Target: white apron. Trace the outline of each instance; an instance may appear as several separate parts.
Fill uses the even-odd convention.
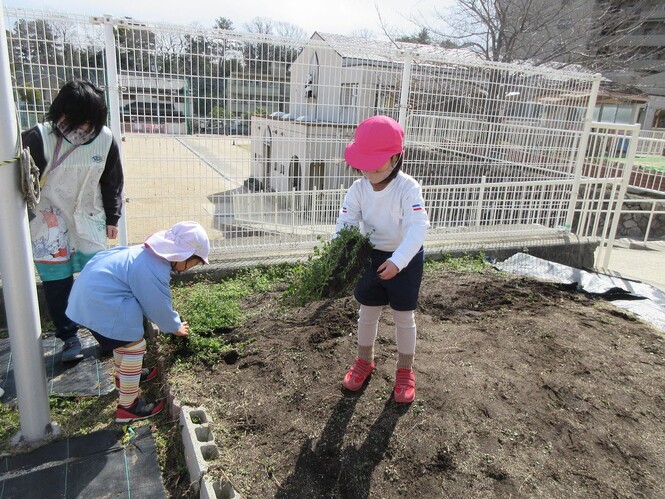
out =
[[[53,280],[66,278],[81,270],[87,261],[99,251],[106,249],[106,220],[99,182],[106,165],[107,156],[112,143],[112,134],[106,126],[92,143],[75,147],[63,138],[58,157],[68,154],[62,163],[56,164],[54,156],[57,140],[50,124],[37,125],[42,137],[47,164],[42,177],[45,181],[41,191],[40,201],[35,211],[35,218],[30,222],[33,256],[38,272],[43,280]]]

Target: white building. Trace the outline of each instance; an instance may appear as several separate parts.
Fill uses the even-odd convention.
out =
[[[382,114],[398,119],[401,82],[404,73],[403,48],[443,51],[442,49],[403,43],[398,47],[391,43],[323,33],[314,33],[310,41],[290,66],[290,87],[288,108],[286,112],[273,113],[270,117],[253,117],[251,125],[252,145],[252,175],[261,181],[265,189],[279,191],[326,189],[348,186],[355,176],[345,165],[343,154],[344,147],[352,139],[357,123],[373,115]]]

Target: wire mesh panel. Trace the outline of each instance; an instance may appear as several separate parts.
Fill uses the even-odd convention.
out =
[[[431,50],[414,60],[412,67],[407,134],[409,142],[416,148],[414,171],[421,182],[476,182],[484,176],[491,181],[544,180],[573,176],[579,142],[592,93],[593,77],[539,68],[501,65],[455,58],[457,51],[433,55]]]
[[[400,44],[322,33],[300,40],[228,31],[147,23],[128,19],[86,18],[5,8],[15,94],[23,128],[40,121],[54,94],[68,78],[87,78],[101,85],[117,81],[118,109],[111,109],[111,126],[120,131],[125,182],[127,240],[131,244],[142,242],[147,235],[183,219],[196,220],[209,230],[215,260],[262,260],[310,250],[319,237],[330,238],[344,194],[359,173],[345,165],[344,151],[360,121],[380,113],[397,119],[405,129],[405,171],[421,182],[432,223],[428,244],[454,249],[459,241],[450,235],[478,238],[487,247],[505,242],[507,237],[528,237],[570,230],[565,220],[591,196],[579,179],[616,177],[610,159],[613,145],[594,144],[586,146],[598,77],[564,70],[483,62],[463,52],[410,44]],[[615,130],[598,133],[598,140],[621,140]]]
[[[26,129],[42,121],[48,107],[62,85],[72,78],[83,78],[101,86],[105,86],[106,76],[104,49],[104,39],[101,26],[92,24],[88,18],[69,14],[59,14],[19,9],[5,8],[4,12],[12,82],[21,128]]]

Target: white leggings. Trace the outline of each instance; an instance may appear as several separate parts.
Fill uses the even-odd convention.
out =
[[[395,324],[396,340],[398,353],[411,355],[415,354],[416,336],[416,328],[414,311],[400,311],[392,310]],[[382,312],[383,306],[371,306],[361,305],[359,313],[358,326],[358,345],[366,347],[374,344],[377,335],[379,318]]]

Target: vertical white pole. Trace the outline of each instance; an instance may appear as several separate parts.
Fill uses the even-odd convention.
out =
[[[26,441],[33,442],[43,439],[51,430],[51,424],[38,304],[26,205],[20,187],[21,177],[18,161],[8,162],[19,155],[17,145],[19,132],[17,123],[10,79],[10,71],[2,1],[0,0],[0,121],[3,131],[0,135],[0,244],[0,271],[2,275],[4,299],[8,326],[21,429],[19,437]]]
[[[110,128],[117,142],[122,158],[122,133],[120,121],[120,101],[121,90],[119,82],[115,40],[113,29],[114,25],[113,17],[109,16],[104,16],[104,23],[105,57],[106,63],[107,87],[109,102]],[[128,246],[127,214],[127,208],[124,202],[125,196],[123,191],[123,200],[122,215],[118,224],[118,243],[123,246]]]
[[[481,225],[482,217],[482,212],[484,200],[486,177],[484,174],[481,179],[481,184],[479,190],[479,194],[477,203],[476,218],[475,224],[479,227]]]
[[[648,238],[652,221],[655,215],[656,210],[656,206],[657,200],[652,200],[652,207],[649,216],[648,222],[645,231],[643,242],[645,245],[648,241]]]
[[[573,180],[571,197],[565,223],[565,227],[566,231],[570,231],[574,217],[575,209],[578,200],[581,176],[582,169],[583,167],[592,125],[594,112],[596,104],[600,83],[601,75],[597,74],[592,84],[590,95],[588,102],[582,133],[578,145],[577,155]]]
[[[623,164],[622,180],[615,206],[614,212],[612,215],[612,224],[607,242],[602,265],[605,269],[609,268],[609,262],[618,227],[622,212],[625,195],[629,186],[639,137],[640,125],[625,125],[625,129],[630,132],[629,144],[624,165]],[[608,211],[611,207],[611,203],[608,207]]]
[[[408,109],[408,98],[410,89],[411,77],[411,72],[413,57],[412,53],[408,52],[405,54],[401,90],[400,97],[399,112],[398,121],[406,133],[406,120]]]

